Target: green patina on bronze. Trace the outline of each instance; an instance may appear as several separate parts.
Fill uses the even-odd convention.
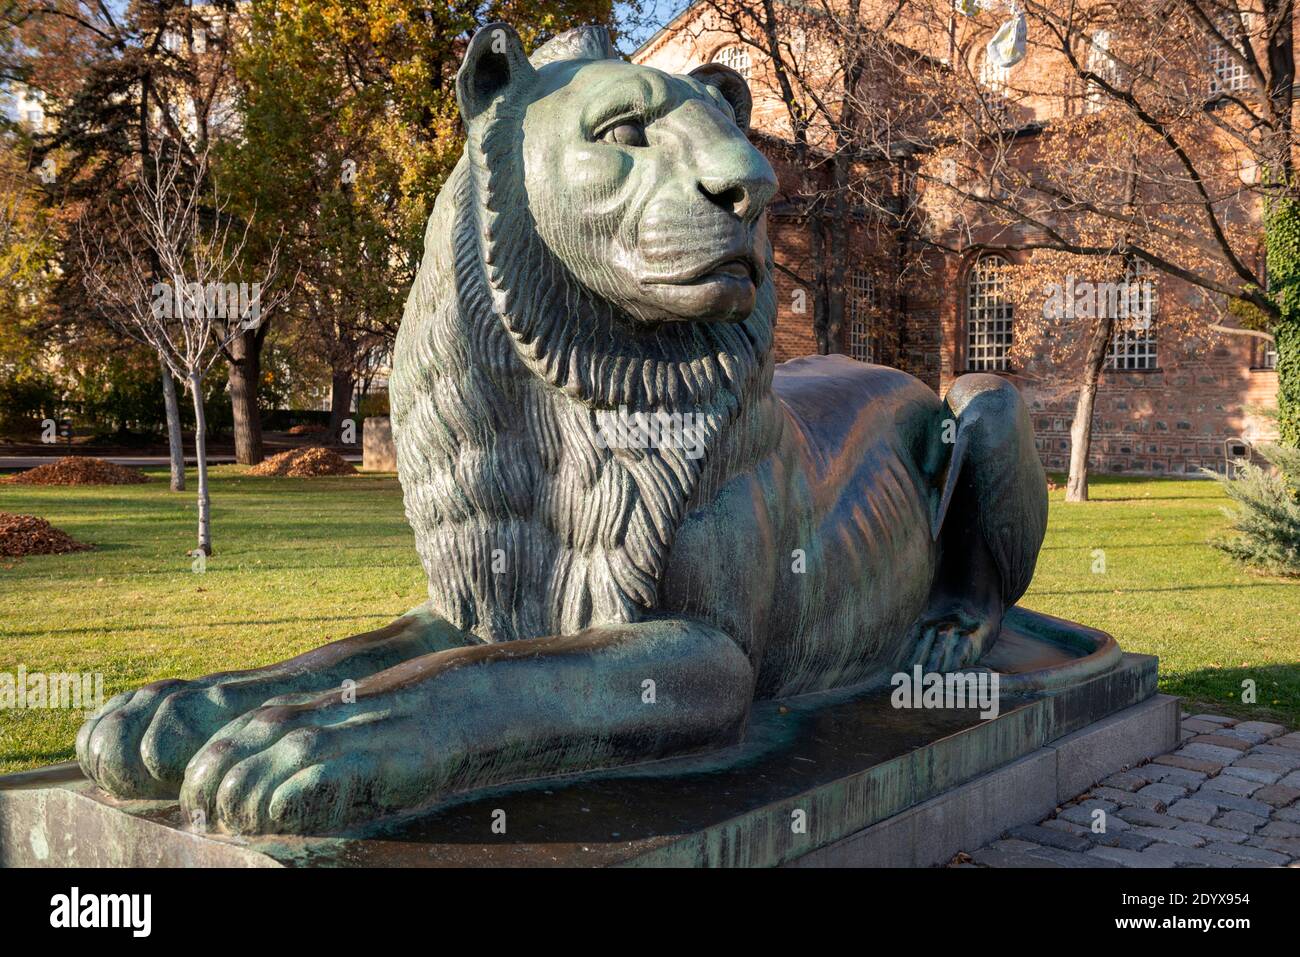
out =
[[[743,79],[717,63],[680,77],[616,60],[603,30],[571,31],[526,58],[512,29],[498,23],[473,37],[457,82],[467,149],[430,216],[423,261],[399,333],[392,380],[392,420],[407,514],[429,579],[429,603],[386,629],[345,639],[267,669],[153,685],[115,699],[80,731],[77,755],[87,776],[118,797],[176,796],[195,825],[229,833],[325,833],[487,786],[722,749],[742,741],[755,701],[847,688],[876,689],[902,668],[951,671],[1016,645],[1015,627],[999,642],[1004,616],[1028,586],[1047,522],[1046,488],[1026,411],[1014,387],[993,375],[962,376],[943,400],[906,373],[829,356],[773,365],[774,282],[762,211],[777,189],[770,165],[744,136],[751,102]],[[1107,637],[1022,616],[1020,630],[1064,629],[1075,663],[1019,677],[1026,690],[1082,680],[1114,666],[1119,652]],[[690,440],[650,446],[610,440],[631,417],[671,415],[691,424]]]

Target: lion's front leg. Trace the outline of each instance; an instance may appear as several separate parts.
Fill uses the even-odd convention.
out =
[[[217,674],[195,679],[161,681],[115,697],[81,726],[76,743],[77,758],[86,776],[119,798],[175,797],[179,792],[186,764],[205,742],[229,722],[272,698],[293,693],[319,692],[348,680],[358,681],[408,659],[475,640],[447,623],[421,610],[403,617],[384,628],[335,641],[278,664],[250,670]]]
[[[752,700],[753,674],[748,658],[729,637],[710,627],[686,621],[654,621],[592,629],[574,636],[541,638],[440,652],[394,667],[359,684],[354,701],[336,692],[265,706],[229,724],[193,758],[186,771],[181,801],[190,818],[227,833],[322,833],[429,803],[450,794],[482,786],[555,774],[622,765],[729,745],[741,736]]]

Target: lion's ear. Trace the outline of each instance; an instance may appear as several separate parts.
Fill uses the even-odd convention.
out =
[[[493,23],[483,26],[470,40],[463,63],[457,75],[456,86],[460,111],[467,125],[475,119],[501,95],[508,92],[512,87],[521,88],[536,75],[526,56],[518,36],[511,26],[503,23]]]
[[[742,131],[748,132],[752,108],[752,95],[747,82],[738,72],[720,63],[713,62],[702,65],[691,71],[689,75],[693,78],[717,88],[732,107],[738,125]]]

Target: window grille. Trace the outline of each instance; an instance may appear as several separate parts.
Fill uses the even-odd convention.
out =
[[[1013,306],[1006,298],[1008,272],[1011,267],[1010,262],[1000,256],[991,255],[980,258],[972,269],[967,279],[967,368],[972,370],[1003,371],[1008,370],[1008,355],[1012,341]]]
[[[1156,330],[1155,325],[1157,304],[1155,290],[1150,278],[1150,266],[1143,260],[1133,260],[1126,272],[1125,281],[1115,305],[1114,330],[1107,360],[1107,367],[1119,370],[1140,370],[1157,368]],[[1105,307],[1110,309],[1111,303],[1107,302]]]

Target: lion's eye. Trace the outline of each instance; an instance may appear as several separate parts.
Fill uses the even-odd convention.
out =
[[[636,121],[625,121],[609,128],[600,137],[603,142],[633,147],[643,147],[647,145],[644,125]]]

